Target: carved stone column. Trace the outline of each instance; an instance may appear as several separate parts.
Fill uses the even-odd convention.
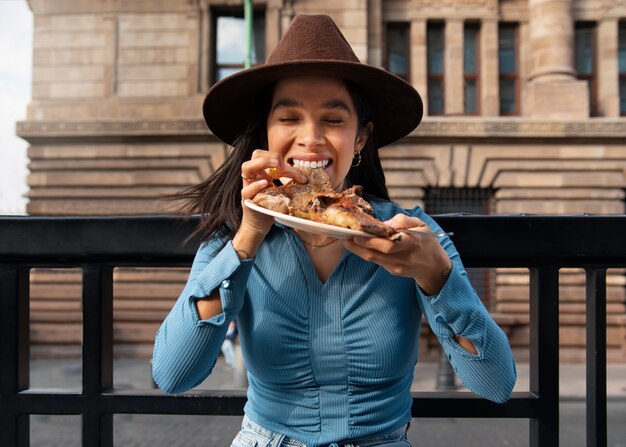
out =
[[[279,35],[279,39],[284,34],[289,27],[291,22],[295,15],[294,4],[293,6],[294,0],[283,0],[283,6],[281,12],[281,23]]]
[[[424,105],[424,111],[427,115],[428,100],[427,102],[427,65],[428,67],[426,50],[427,46],[427,31],[426,20],[421,18],[412,20],[410,28],[410,67],[411,83],[418,91],[422,97]]]
[[[499,109],[498,48],[498,22],[494,19],[484,19],[482,23],[480,37],[480,60],[481,82],[480,87],[481,115],[486,116],[497,116]]]
[[[383,48],[382,50],[383,39],[382,0],[367,0],[367,61],[361,61],[381,68],[383,60]]]
[[[446,21],[445,28],[445,50],[444,54],[445,86],[445,94],[444,96],[445,104],[444,108],[445,114],[454,115],[463,114],[463,100],[464,96],[463,85],[463,21],[459,19],[454,18]]]
[[[275,47],[282,35],[282,30],[283,10],[286,3],[281,0],[271,0],[266,3],[266,25],[265,48],[265,56],[267,57]]]
[[[618,48],[619,20],[615,17],[605,17],[600,20],[598,24],[598,63],[597,67],[598,71],[598,111],[601,116],[612,117],[620,117],[620,109],[618,54]]]
[[[527,110],[529,115],[538,117],[572,119],[583,119],[589,116],[588,103],[588,89],[585,81],[580,81],[575,78],[574,64],[572,0],[529,0],[530,32],[530,79],[527,92]]]

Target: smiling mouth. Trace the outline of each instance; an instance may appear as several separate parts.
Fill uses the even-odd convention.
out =
[[[330,160],[308,161],[297,159],[291,159],[290,164],[295,167],[308,168],[316,169],[317,168],[325,168],[330,164]]]

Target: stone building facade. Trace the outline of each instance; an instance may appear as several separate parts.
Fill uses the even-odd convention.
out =
[[[334,18],[362,61],[386,68],[413,83],[425,100],[426,118],[412,134],[380,152],[393,199],[406,206],[421,204],[431,213],[454,210],[498,214],[607,214],[624,213],[626,180],[626,0],[256,0],[255,5],[255,47],[258,61],[270,52],[296,13],[327,13]],[[228,148],[209,133],[200,115],[204,93],[222,74],[237,70],[242,61],[222,49],[244,38],[223,24],[237,24],[244,10],[240,0],[28,0],[34,15],[33,93],[26,120],[18,124],[18,134],[30,143],[29,215],[89,215],[160,214],[172,210],[162,196],[205,178],[221,163]],[[116,270],[115,329],[117,355],[149,356],[155,330],[181,289],[185,271]],[[37,355],[75,355],[80,338],[80,275],[75,271],[39,271],[34,271],[31,310],[34,350]],[[507,331],[519,359],[527,358],[528,326],[528,271],[516,269],[474,272],[486,304]],[[561,271],[561,339],[563,360],[578,361],[584,359],[584,275],[578,270]],[[626,362],[626,300],[624,271],[610,271],[608,278],[608,360]],[[435,353],[426,332],[422,348],[425,358],[435,358]]]

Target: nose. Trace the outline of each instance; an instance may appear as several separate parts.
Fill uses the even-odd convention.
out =
[[[303,125],[300,131],[298,139],[298,144],[303,147],[310,150],[314,150],[325,145],[326,141],[324,135],[320,126],[314,123],[307,123]]]

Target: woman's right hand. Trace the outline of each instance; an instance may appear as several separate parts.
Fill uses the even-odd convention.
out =
[[[243,163],[241,169],[241,174],[243,185],[241,192],[243,214],[241,224],[233,240],[234,249],[242,250],[251,257],[255,254],[259,246],[269,231],[274,221],[272,217],[246,207],[243,203],[246,199],[251,199],[261,191],[269,186],[272,180],[276,178],[287,177],[302,183],[307,181],[306,176],[299,170],[284,163],[284,161],[274,153],[266,150],[254,150],[251,159]]]

